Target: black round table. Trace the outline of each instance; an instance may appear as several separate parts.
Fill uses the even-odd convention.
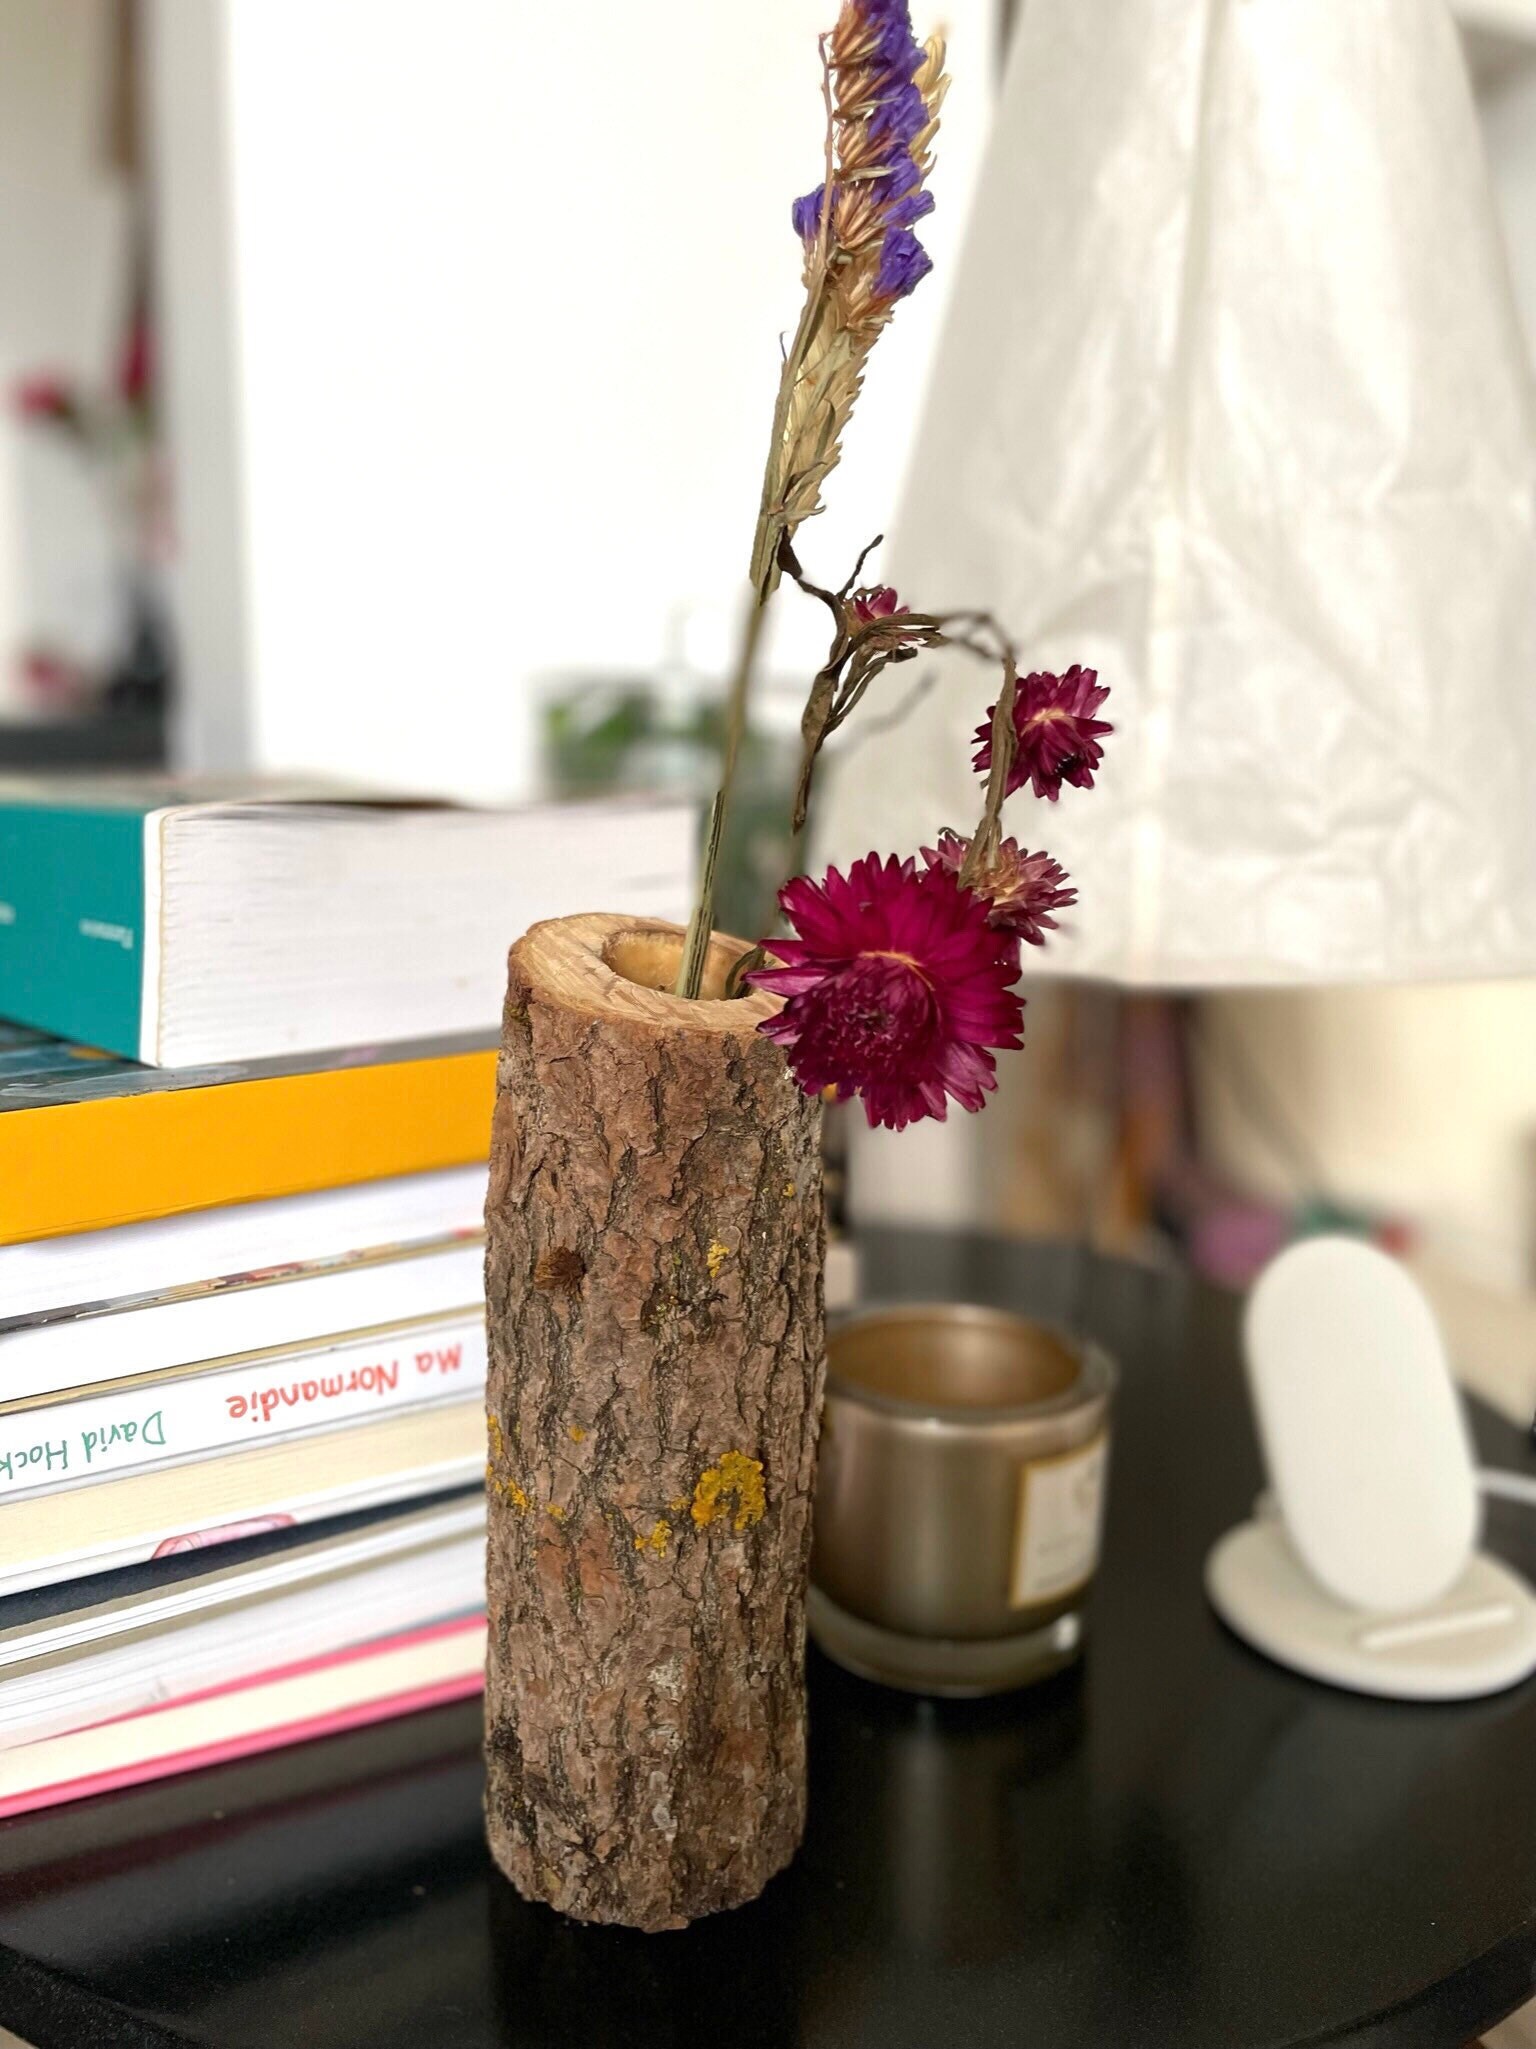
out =
[[[1123,1360],[1107,1548],[1083,1667],[1034,1692],[984,1703],[935,1703],[883,1692],[812,1658],[812,1817],[802,1856],[753,1906],[667,1936],[579,1928],[519,1901],[489,1867],[479,1834],[478,1708],[455,1707],[0,1827],[0,2022],[49,2049],[895,2049],[1269,2049],[1331,2042],[1455,2049],[1536,1990],[1536,1684],[1469,1706],[1404,1707],[1330,1692],[1270,1666],[1225,1633],[1204,1604],[1199,1573],[1208,1542],[1247,1510],[1259,1476],[1235,1348],[1234,1304],[1173,1279],[993,1242],[892,1234],[865,1241],[868,1294],[985,1299],[1060,1317],[1072,1304]],[[1536,1575],[1536,1513],[1495,1507],[1491,1546]],[[1504,1465],[1530,1463],[1522,1434],[1480,1413],[1483,1454]]]

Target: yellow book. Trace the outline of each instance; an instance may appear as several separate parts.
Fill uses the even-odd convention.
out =
[[[34,1034],[0,1026],[0,1246],[193,1211],[486,1160],[497,1061],[493,1048],[454,1043],[369,1051],[328,1066],[317,1061],[184,1071],[142,1068]]]

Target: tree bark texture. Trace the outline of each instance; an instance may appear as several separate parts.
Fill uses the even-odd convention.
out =
[[[681,946],[681,930],[595,914],[536,926],[511,950],[487,1212],[489,1597],[487,1826],[493,1856],[521,1893],[579,1919],[666,1929],[754,1898],[799,1846],[805,1807],[804,1601],[824,1364],[819,1106],[794,1088],[779,1051],[754,1029],[779,1003],[765,994],[687,1003],[666,992]],[[716,939],[706,997],[745,946]]]

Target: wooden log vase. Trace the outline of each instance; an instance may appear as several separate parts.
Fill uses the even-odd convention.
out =
[[[752,1899],[796,1853],[805,1812],[804,1602],[824,1361],[819,1105],[794,1087],[778,1049],[754,1029],[780,1002],[762,991],[721,1001],[726,976],[745,943],[715,938],[701,1001],[671,995],[682,931],[591,914],[538,924],[511,949],[487,1208],[487,1305],[489,1338],[487,1828],[494,1859],[520,1892],[577,1919],[664,1930]]]

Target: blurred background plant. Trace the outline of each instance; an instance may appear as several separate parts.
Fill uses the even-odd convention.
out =
[[[727,711],[717,678],[675,666],[658,676],[615,679],[583,675],[550,682],[541,701],[540,777],[552,794],[575,797],[601,793],[658,791],[690,797],[701,806],[701,820],[718,778]],[[717,928],[751,940],[773,929],[778,916],[775,898],[791,862],[790,809],[800,755],[798,716],[803,687],[797,679],[765,677],[741,751],[730,833],[722,848],[716,886]]]

